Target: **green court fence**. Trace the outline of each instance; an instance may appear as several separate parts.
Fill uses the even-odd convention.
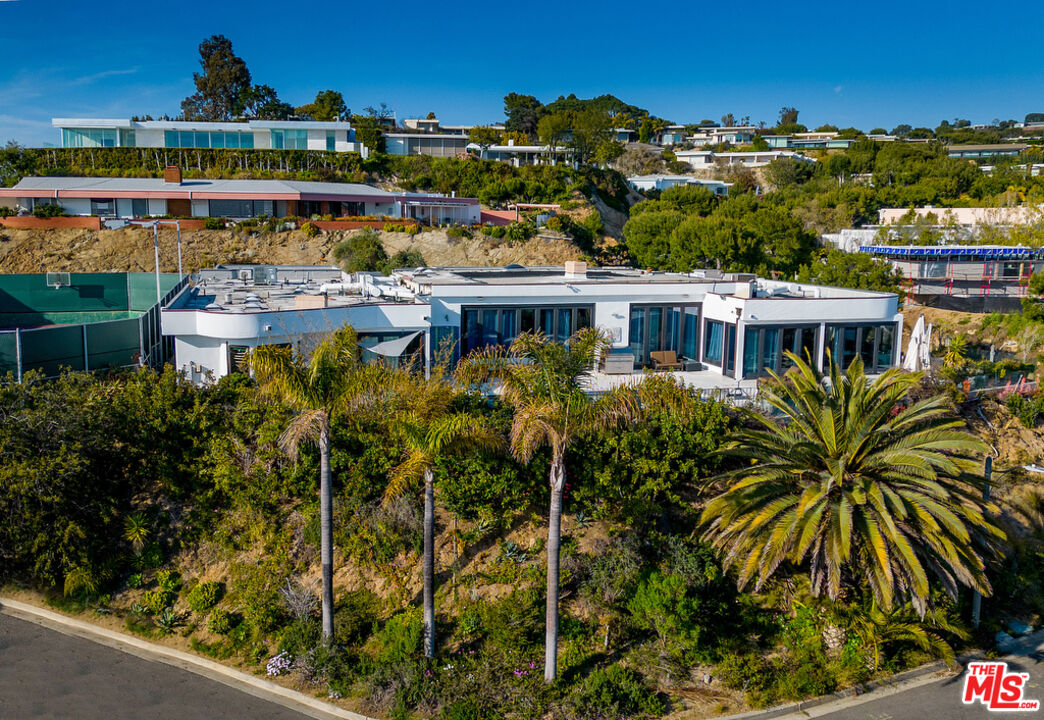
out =
[[[90,371],[146,365],[158,368],[172,354],[171,339],[161,336],[160,309],[185,288],[188,278],[172,274],[161,274],[158,303],[155,273],[71,273],[66,277],[56,278],[41,274],[10,275],[0,276],[0,376],[12,376],[19,381],[30,370],[39,370],[46,377],[58,376],[64,369]],[[48,279],[61,282],[61,286],[48,285]]]

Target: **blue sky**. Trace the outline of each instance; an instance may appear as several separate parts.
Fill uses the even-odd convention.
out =
[[[963,0],[882,5],[810,1],[800,6],[777,2],[683,3],[645,5],[628,2],[435,3],[406,1],[365,3],[224,1],[164,3],[101,3],[0,0],[0,143],[11,139],[33,146],[58,140],[49,118],[177,114],[180,100],[193,91],[191,74],[198,69],[197,43],[210,34],[228,35],[257,82],[272,85],[290,104],[304,104],[325,87],[340,90],[353,110],[386,101],[403,118],[434,112],[446,123],[483,123],[503,120],[502,96],[512,91],[534,94],[546,103],[571,91],[584,98],[608,92],[678,123],[720,118],[724,112],[774,123],[781,105],[796,106],[803,124],[890,128],[901,122],[934,127],[943,118],[965,117],[976,123],[1044,112],[1044,63],[1040,59],[1040,27],[1044,26],[1044,3],[1024,3],[1004,9]]]

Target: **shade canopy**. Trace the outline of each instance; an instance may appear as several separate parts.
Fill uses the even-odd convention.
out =
[[[366,349],[373,353],[389,357],[399,357],[416,337],[420,335],[422,331],[417,331],[395,339],[384,341]]]

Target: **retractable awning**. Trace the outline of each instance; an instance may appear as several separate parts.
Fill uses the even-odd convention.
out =
[[[420,335],[422,331],[417,331],[402,337],[382,342],[366,349],[373,353],[389,357],[399,357],[416,337]]]

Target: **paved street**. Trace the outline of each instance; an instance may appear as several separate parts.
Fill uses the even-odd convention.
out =
[[[221,718],[225,720],[301,720],[306,716],[172,666],[147,660],[83,639],[67,635],[0,613],[0,720],[21,720],[51,718],[66,720],[114,720],[147,718],[151,720],[190,720],[196,718]]]
[[[1031,720],[1044,717],[1044,709],[1033,712],[990,712],[982,704],[964,706],[961,701],[964,679],[962,675],[868,702],[851,708],[820,716],[826,720],[976,720],[1001,717]],[[1000,658],[1007,662],[1009,672],[1027,672],[1031,675],[1028,687],[1024,695],[1025,699],[1035,699],[1044,702],[1044,652],[1038,651],[1028,656]]]

